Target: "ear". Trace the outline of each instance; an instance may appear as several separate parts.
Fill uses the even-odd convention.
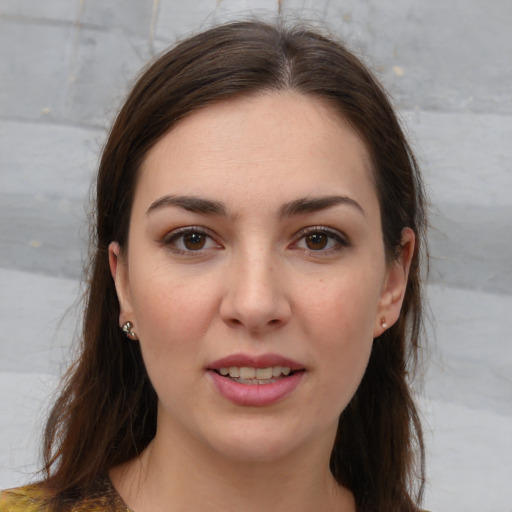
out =
[[[398,320],[406,290],[410,266],[414,254],[415,242],[415,235],[412,229],[405,227],[402,231],[401,251],[399,256],[389,265],[379,301],[374,327],[374,338],[378,337]]]
[[[134,322],[133,313],[133,309],[131,305],[128,272],[128,267],[126,259],[122,252],[118,242],[110,242],[108,251],[109,263],[111,274],[113,278],[120,307],[119,325],[121,326],[128,321]]]

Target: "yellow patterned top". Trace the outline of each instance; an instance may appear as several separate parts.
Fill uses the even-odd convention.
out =
[[[68,512],[133,512],[124,502],[113,487],[108,477],[103,477],[98,479],[94,487],[94,492],[86,499],[79,502],[70,502],[68,506],[63,503],[59,509]],[[35,484],[7,490],[0,492],[0,512],[51,512],[48,502],[50,497],[49,493],[39,484]]]
[[[48,498],[48,494],[39,484],[35,484],[18,488],[6,490],[0,493],[0,512],[52,512],[47,504]],[[95,487],[95,491],[89,498],[60,509],[69,512],[134,512],[124,502],[112,485],[107,476],[99,479]]]

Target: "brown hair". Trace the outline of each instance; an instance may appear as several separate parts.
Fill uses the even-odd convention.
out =
[[[156,433],[157,398],[146,373],[138,344],[128,343],[118,325],[119,305],[108,263],[108,245],[114,240],[126,245],[133,196],[140,164],[153,145],[181,119],[204,106],[241,94],[273,90],[292,90],[328,101],[364,140],[372,158],[375,183],[381,209],[383,237],[389,261],[400,254],[402,228],[412,227],[418,242],[412,262],[401,318],[374,343],[367,371],[353,399],[341,415],[330,467],[336,480],[353,491],[359,511],[416,511],[424,488],[424,456],[421,427],[407,379],[415,366],[422,323],[422,299],[418,248],[424,243],[425,219],[423,190],[417,165],[386,95],[366,67],[340,43],[300,26],[288,28],[252,20],[219,26],[183,41],[154,62],[139,78],[113,125],[101,159],[96,188],[96,222],[80,357],[67,374],[64,388],[51,413],[45,430],[45,483],[57,496],[80,500],[99,474],[140,454]]]

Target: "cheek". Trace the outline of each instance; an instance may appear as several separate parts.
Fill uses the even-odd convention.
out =
[[[321,384],[318,396],[323,397],[322,403],[324,410],[319,407],[318,414],[330,415],[331,421],[336,422],[356,392],[367,368],[373,342],[371,335],[366,331],[340,331],[338,336],[327,340],[323,347],[324,353],[323,363],[320,369],[322,386]]]
[[[375,286],[367,286],[355,276],[317,287],[314,303],[304,304],[307,309],[309,337],[312,341],[311,349],[316,353],[316,361],[322,385],[321,394],[326,398],[325,403],[336,404],[336,415],[341,412],[353,396],[364,374],[369,358],[373,341],[374,318],[377,310],[378,292]]]
[[[148,275],[141,276],[132,280],[133,285],[134,309],[142,347],[149,356],[152,352],[157,358],[164,352],[171,352],[175,355],[187,353],[191,353],[196,343],[207,330],[216,310],[215,287],[206,279],[195,279],[185,280],[168,272],[163,271]]]
[[[203,348],[202,342],[212,316],[211,299],[195,287],[185,284],[176,284],[175,280],[154,278],[145,280],[137,291],[137,300],[134,307],[139,327],[139,341],[144,362],[150,379],[161,401],[169,407],[184,407],[186,403],[196,400],[196,383],[202,376],[202,372],[198,372]],[[175,391],[188,389],[187,394]]]
[[[380,293],[380,281],[377,277],[372,279],[365,278],[364,273],[348,272],[341,273],[317,281],[311,284],[301,303],[301,308],[309,320],[310,335],[315,338],[315,333],[322,332],[325,339],[340,339],[347,343],[351,341],[355,342],[373,339],[373,329]]]

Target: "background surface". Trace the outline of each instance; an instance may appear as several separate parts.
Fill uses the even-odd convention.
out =
[[[70,348],[78,321],[75,305],[79,297],[81,269],[87,253],[88,190],[107,128],[140,67],[174,41],[215,22],[255,14],[272,19],[280,8],[287,19],[298,17],[329,24],[369,64],[390,91],[423,167],[431,198],[431,271],[428,289],[437,337],[430,335],[431,361],[420,398],[424,411],[428,453],[428,484],[425,507],[434,511],[495,512],[512,510],[512,4],[511,0],[398,0],[391,2],[372,0],[282,0],[200,0],[0,0],[0,488],[23,484],[35,471],[42,419],[61,373],[72,356]]]

